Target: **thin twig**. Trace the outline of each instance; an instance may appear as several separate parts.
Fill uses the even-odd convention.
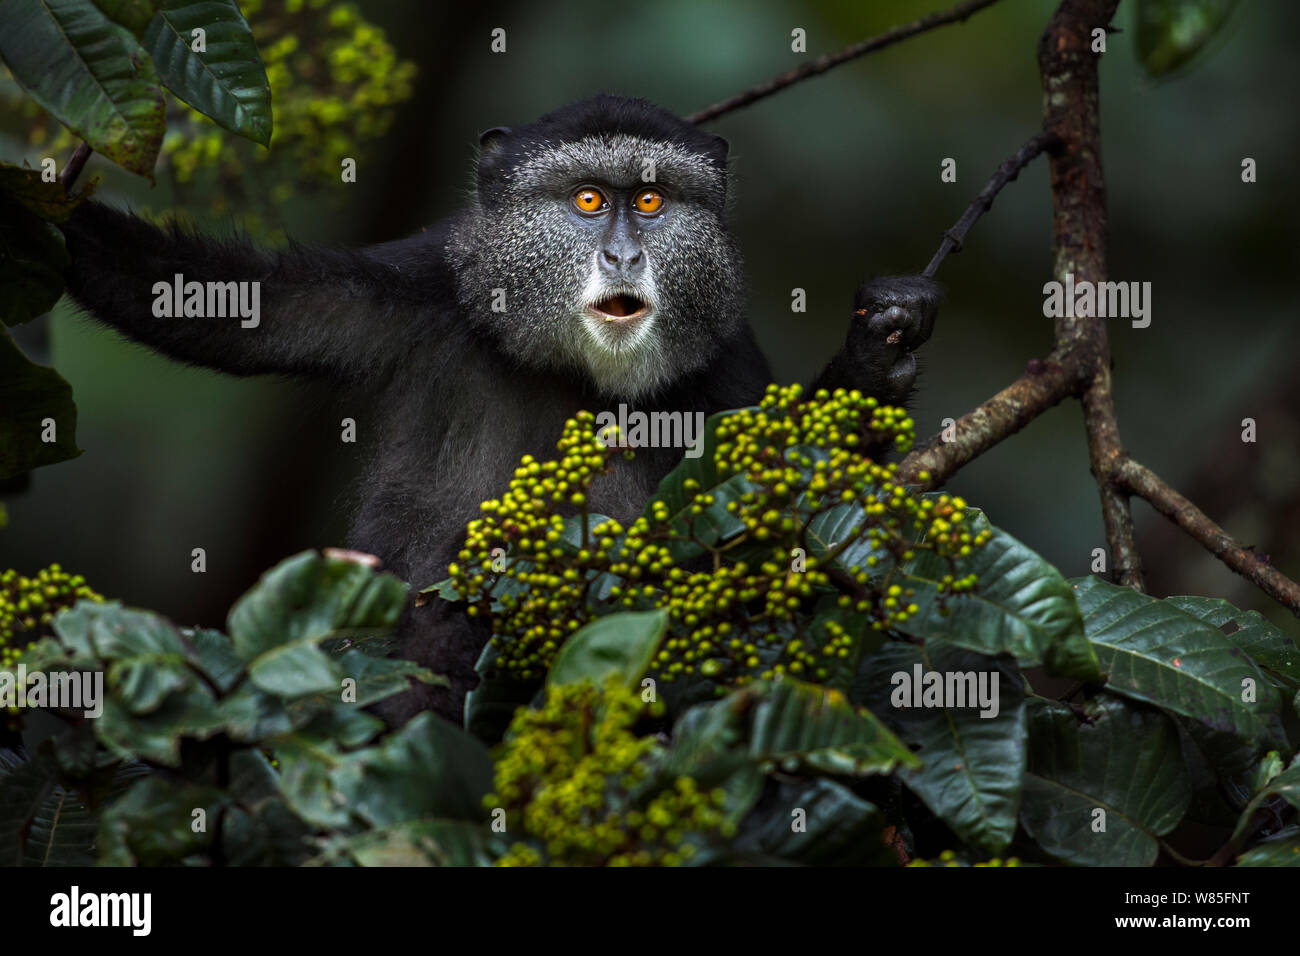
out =
[[[1059,142],[1058,136],[1050,132],[1040,132],[1025,143],[1016,153],[1001,164],[987,184],[953,227],[945,232],[940,247],[921,275],[932,277],[946,256],[954,252],[960,252],[966,235],[977,220],[990,209],[993,201],[1002,188],[1015,179],[1023,168],[1043,151],[1055,147]]]
[[[1111,473],[1112,479],[1121,489],[1145,500],[1213,554],[1228,567],[1251,582],[1300,617],[1300,585],[1273,567],[1267,557],[1241,545],[1194,505],[1147,468],[1127,456],[1115,463]]]
[[[991,5],[998,0],[967,0],[948,10],[934,13],[903,26],[897,27],[848,47],[836,53],[822,56],[794,70],[781,74],[742,93],[703,109],[687,117],[687,122],[704,123],[751,104],[798,82],[828,71],[834,67],[931,29],[954,22],[960,22],[982,9]]]
[[[75,183],[83,168],[93,152],[92,148],[87,142],[83,141],[77,147],[60,177],[60,181],[64,188],[65,192],[70,194]]]

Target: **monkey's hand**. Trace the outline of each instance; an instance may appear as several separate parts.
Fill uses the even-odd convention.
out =
[[[921,276],[878,277],[862,283],[855,296],[853,317],[845,346],[814,384],[814,388],[855,388],[887,404],[903,406],[912,390],[918,372],[914,351],[931,337],[942,290],[934,280]]]

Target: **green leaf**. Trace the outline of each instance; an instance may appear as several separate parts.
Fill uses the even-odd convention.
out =
[[[861,505],[852,502],[840,504],[814,515],[805,527],[811,555],[822,559],[836,546],[844,543],[857,530],[871,522]],[[861,570],[867,570],[872,579],[881,576],[894,565],[893,554],[885,547],[873,547],[868,536],[862,535],[837,555],[836,563],[848,572],[856,573]],[[867,563],[869,557],[875,557],[877,562],[874,566]]]
[[[884,821],[875,805],[858,796],[842,784],[825,778],[812,781],[780,785],[773,794],[764,798],[733,845],[735,851],[815,866],[880,865],[896,861],[880,839]]]
[[[197,683],[184,692],[170,695],[158,709],[143,715],[135,714],[125,708],[116,696],[110,694],[104,704],[102,716],[96,721],[96,732],[101,742],[113,753],[172,767],[181,766],[180,743],[182,738],[207,739],[224,730],[226,721],[205,685]]]
[[[502,739],[517,709],[530,703],[542,685],[542,680],[521,680],[511,677],[509,673],[497,667],[500,651],[490,640],[484,647],[474,668],[479,677],[479,684],[466,695],[464,722],[466,729],[485,744],[494,745]]]
[[[1010,845],[1016,830],[1026,758],[1023,680],[1014,665],[932,640],[923,647],[892,642],[871,659],[867,705],[881,715],[924,763],[920,768],[901,771],[904,783],[964,842],[991,855],[1000,855]],[[911,707],[910,685],[894,679],[901,674],[913,682],[918,665],[925,672],[936,672],[943,676],[970,673],[991,675],[998,683],[997,715],[985,717],[974,699],[965,708]]]
[[[700,454],[696,457],[684,457],[662,480],[643,510],[643,517],[652,518],[657,502],[667,507],[670,528],[679,536],[693,535],[699,542],[669,541],[666,545],[676,561],[681,562],[702,553],[704,549],[721,543],[745,530],[744,523],[726,510],[726,505],[754,487],[739,473],[723,480],[717,469],[716,454],[718,444],[717,427],[722,418],[734,414],[736,410],[729,410],[710,416],[705,422],[703,438],[699,443]],[[697,494],[712,494],[714,501],[699,515],[691,516],[689,512]],[[688,480],[698,483],[697,490],[688,492],[685,486]]]
[[[150,178],[165,129],[164,98],[149,57],[127,30],[112,22],[88,0],[0,0],[0,22],[6,25],[0,33],[0,55],[17,82],[48,112],[105,156],[131,171]]]
[[[60,785],[58,765],[44,756],[30,761],[9,750],[0,750],[0,864],[11,866],[85,866],[94,864],[95,822],[77,795]]]
[[[1137,49],[1140,61],[1149,76],[1158,77],[1189,63],[1219,31],[1237,5],[1237,0],[1137,0]]]
[[[342,670],[317,646],[322,640],[393,629],[405,605],[406,585],[392,575],[382,574],[361,563],[308,551],[289,558],[266,573],[258,584],[236,603],[229,615],[228,626],[235,652],[248,663],[252,683],[272,694],[288,697],[327,692],[341,693]]]
[[[1173,720],[1157,711],[1132,705],[1116,697],[1101,695],[1086,706],[1087,722],[1081,724],[1070,707],[1040,698],[1030,698],[1026,705],[1029,733],[1028,762],[1022,797],[1021,824],[1045,852],[1061,861],[1075,865],[1152,866],[1158,854],[1158,839],[1176,828],[1191,800],[1191,789]],[[1094,829],[1104,820],[1104,832]]]
[[[754,758],[774,761],[781,768],[792,772],[802,766],[821,773],[854,776],[886,774],[900,767],[920,767],[921,761],[878,719],[866,709],[854,707],[841,692],[788,678],[740,691],[741,700],[748,698],[748,754]],[[724,701],[712,706],[737,708],[738,704]]]
[[[1297,757],[1286,770],[1271,777],[1260,792],[1280,795],[1293,807],[1300,808],[1300,757]]]
[[[0,480],[11,478],[41,466],[72,459],[82,454],[75,441],[77,413],[70,385],[51,368],[33,363],[26,357],[5,329],[0,328]],[[48,433],[45,419],[53,419],[54,441],[47,442],[42,439]]]
[[[88,644],[96,657],[106,665],[108,692],[128,714],[143,715],[156,711],[173,692],[198,686],[197,679],[187,664],[188,652],[177,629],[167,620],[153,613],[123,608],[119,602],[81,602],[55,619],[54,628],[60,639],[73,644]]]
[[[1293,638],[1280,628],[1272,624],[1258,612],[1238,609],[1226,600],[1194,596],[1172,596],[1164,600],[1181,610],[1225,632],[1230,642],[1245,651],[1258,666],[1278,685],[1286,688],[1293,693],[1300,689],[1300,651]]]
[[[374,826],[385,826],[418,819],[435,818],[481,821],[487,816],[481,800],[492,789],[493,765],[485,747],[467,732],[427,712],[418,716],[377,745],[347,756],[332,775],[335,788],[344,798],[350,809]]]
[[[986,655],[1012,654],[1023,667],[1045,664],[1052,674],[1094,681],[1101,677],[1097,661],[1085,638],[1080,612],[1069,584],[1045,559],[1007,533],[993,527],[993,535],[983,547],[974,549],[969,558],[958,560],[951,572],[960,577],[975,572],[980,580],[973,592],[944,596],[941,604],[937,584],[951,569],[948,561],[927,550],[918,550],[914,559],[899,566],[902,575],[893,582],[916,591],[912,599],[920,610],[897,629],[918,638],[939,638],[960,647]],[[981,515],[972,522],[972,530],[986,525]]]
[[[418,820],[381,828],[346,838],[332,845],[331,851],[344,853],[362,866],[488,866],[507,849],[506,842],[482,825],[459,820]]]
[[[93,0],[94,4],[107,18],[129,30],[136,39],[142,38],[154,17],[159,7],[163,5],[163,0]]]
[[[165,85],[174,95],[225,128],[269,148],[272,131],[271,89],[253,35],[234,0],[201,0],[197,2],[169,0],[150,24],[144,42]],[[205,51],[196,52],[193,30],[205,30]]]
[[[282,698],[264,691],[249,682],[245,682],[219,702],[218,708],[220,721],[226,733],[235,741],[251,743],[259,742],[276,735],[288,733],[295,727]]]
[[[668,612],[663,610],[643,612],[626,612],[609,615],[591,622],[569,637],[558,651],[547,679],[549,685],[570,684],[590,680],[600,687],[610,675],[618,675],[628,687],[636,687],[644,676],[667,628]]]
[[[36,169],[0,162],[0,192],[46,222],[63,223],[81,203],[93,193],[93,186],[88,186],[69,195],[57,177],[52,181],[45,181],[43,169]]]
[[[205,864],[220,831],[221,812],[233,803],[231,796],[218,788],[183,782],[170,782],[154,775],[138,781],[102,815],[98,830],[101,864],[111,866],[143,866],[174,865],[184,862]],[[201,831],[195,832],[193,811],[201,808],[206,814],[207,827]]]
[[[62,233],[55,227],[4,195],[0,195],[0,319],[5,325],[12,326],[27,322],[49,311],[63,294],[64,277],[69,261]]]
[[[279,770],[277,785],[285,801],[297,816],[318,829],[336,829],[349,827],[353,820],[344,796],[337,791],[333,774],[346,758],[334,741],[313,739],[305,734],[292,734],[275,741],[274,750]]]
[[[1087,633],[1108,676],[1107,689],[1198,721],[1215,731],[1230,732],[1250,742],[1271,734],[1266,716],[1280,710],[1280,699],[1275,689],[1221,631],[1168,603],[1091,577],[1075,579],[1075,593],[1084,616]],[[1257,702],[1243,702],[1243,679],[1256,681]]]
[[[1252,867],[1293,867],[1300,866],[1300,828],[1291,826],[1269,839],[1257,845],[1237,858],[1236,865]]]
[[[244,671],[244,663],[234,651],[230,637],[218,631],[207,628],[181,632],[193,650],[194,663],[222,694],[228,693],[235,685]]]

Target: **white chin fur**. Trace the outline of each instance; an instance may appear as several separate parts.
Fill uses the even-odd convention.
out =
[[[615,327],[594,315],[584,314],[579,317],[584,333],[584,346],[581,350],[582,358],[596,386],[605,394],[634,398],[651,391],[661,382],[660,341],[655,329],[656,316],[652,313],[638,320],[632,328]]]

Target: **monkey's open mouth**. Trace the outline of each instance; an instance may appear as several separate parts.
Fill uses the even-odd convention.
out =
[[[643,317],[648,311],[648,304],[635,296],[620,294],[600,300],[591,307],[591,311],[608,322],[637,319]]]

